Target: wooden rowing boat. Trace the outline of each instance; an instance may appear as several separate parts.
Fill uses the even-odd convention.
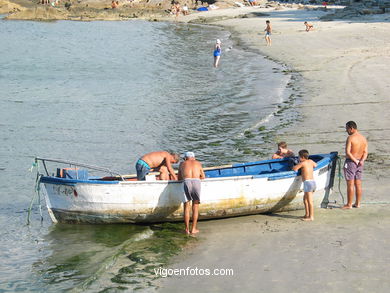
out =
[[[184,194],[182,181],[165,181],[155,180],[155,174],[150,175],[147,181],[138,181],[132,176],[124,176],[106,169],[113,175],[103,177],[89,176],[87,170],[95,167],[67,161],[38,158],[35,160],[43,163],[47,174],[38,176],[43,188],[47,206],[51,219],[55,222],[90,223],[147,223],[182,220]],[[210,168],[205,169],[206,178],[201,183],[201,203],[199,209],[199,219],[211,219],[235,216],[291,210],[303,208],[303,186],[300,174],[291,170],[291,161],[287,159],[276,159]],[[337,153],[313,155],[309,157],[318,163],[314,171],[314,179],[318,185],[313,197],[315,205],[326,205],[333,186],[335,172]],[[68,163],[74,168],[68,169],[61,169],[56,176],[48,174],[46,162]]]

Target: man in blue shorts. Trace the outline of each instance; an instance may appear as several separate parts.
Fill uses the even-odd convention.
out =
[[[136,164],[137,180],[145,180],[146,175],[152,170],[159,171],[159,167],[165,166],[168,170],[169,173],[172,180],[177,180],[177,177],[171,165],[179,161],[179,154],[170,153],[166,151],[157,151],[146,154],[139,159]]]

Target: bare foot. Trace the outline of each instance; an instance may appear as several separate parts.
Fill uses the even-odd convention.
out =
[[[199,230],[197,229],[193,229],[191,232],[191,234],[194,234],[199,233]]]
[[[352,207],[355,208],[360,208],[360,205],[356,204],[353,204]]]
[[[302,221],[314,221],[314,218],[313,218],[307,217],[309,218],[302,218]]]
[[[189,230],[187,228],[184,232],[185,234],[190,235],[191,234]]]
[[[305,215],[304,216],[300,218],[305,219],[309,218],[309,216]]]
[[[344,205],[341,209],[345,210],[346,209],[350,209],[353,207],[349,205]]]

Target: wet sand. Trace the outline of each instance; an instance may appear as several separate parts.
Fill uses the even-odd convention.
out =
[[[317,19],[325,12],[289,9],[275,10],[248,8],[222,10],[208,14],[204,13],[202,21],[227,27],[242,44],[288,66],[302,75],[305,93],[299,110],[303,118],[279,133],[278,140],[285,140],[294,151],[305,147],[312,153],[338,151],[343,155],[346,136],[344,125],[349,120],[355,120],[361,133],[368,137],[370,154],[365,166],[363,203],[361,209],[341,210],[342,198],[335,187],[330,209],[315,209],[315,222],[301,222],[302,211],[201,222],[199,226],[200,232],[196,246],[186,250],[172,262],[171,268],[234,269],[234,276],[176,276],[159,279],[160,292],[167,292],[207,292],[388,292],[390,288],[390,201],[388,197],[390,168],[388,141],[390,137],[390,119],[387,113],[390,101],[390,14],[361,17],[353,20],[337,20],[323,23]],[[271,47],[266,47],[263,32],[266,19],[270,19],[274,29]],[[252,13],[248,18],[236,18],[213,22],[213,18],[233,17],[243,13]],[[315,30],[308,32],[304,31],[304,20],[313,23]],[[345,183],[341,180],[341,190],[345,197],[346,190]],[[268,16],[252,15],[254,13],[268,13]]]

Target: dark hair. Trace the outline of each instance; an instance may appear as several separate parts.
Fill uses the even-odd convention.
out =
[[[304,150],[300,150],[299,153],[298,151],[299,157],[307,159],[309,158],[309,152],[307,150],[303,149]]]
[[[266,20],[266,23],[270,23],[270,21],[268,20]]]
[[[287,148],[287,143],[283,141],[281,142],[280,142],[276,145],[279,145],[277,146],[283,148]]]
[[[353,129],[357,129],[357,124],[353,121],[349,121],[346,123],[346,127]]]

